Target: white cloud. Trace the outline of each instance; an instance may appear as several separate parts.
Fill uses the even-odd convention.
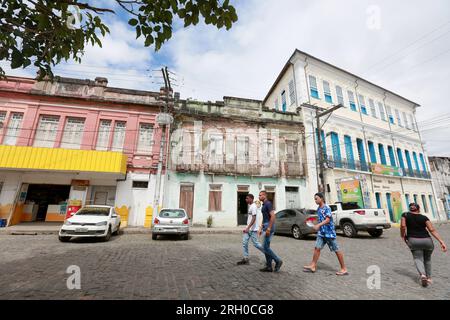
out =
[[[88,49],[81,67],[71,65],[60,68],[72,71],[72,76],[92,78],[96,76],[107,76],[110,85],[150,90],[158,87],[157,80],[148,80],[146,69],[156,69],[158,64],[170,61],[169,67],[177,72],[178,86],[174,88],[185,96],[205,100],[219,100],[226,95],[262,99],[295,48],[309,53],[421,104],[418,110],[418,122],[448,112],[444,95],[450,91],[450,53],[421,64],[448,48],[450,25],[442,25],[449,20],[450,6],[449,0],[436,0],[431,3],[419,0],[405,1],[372,0],[320,1],[292,0],[249,0],[244,1],[231,1],[237,4],[239,20],[230,31],[218,30],[214,27],[201,25],[185,29],[180,28],[157,55],[152,48],[144,48],[141,41],[135,41],[135,33],[124,21],[111,19],[111,36],[104,40],[104,49]],[[424,131],[423,137],[428,141],[427,148],[432,155],[450,155],[450,139],[445,139],[450,132],[441,129],[432,131]],[[372,30],[367,27],[367,8],[374,5],[380,8],[380,30]],[[377,67],[369,68],[381,60]],[[107,0],[95,0],[102,4]],[[429,33],[441,26],[435,33]],[[409,45],[405,50],[398,51]]]
[[[417,0],[406,3],[393,1],[319,1],[277,0],[258,1],[252,0],[238,7],[239,22],[227,32],[204,26],[178,30],[165,49],[173,59],[175,69],[184,80],[185,86],[180,88],[183,96],[207,100],[218,100],[227,95],[262,99],[292,52],[297,48],[363,77],[423,105],[418,111],[418,121],[446,112],[443,93],[449,91],[450,54],[428,62],[422,66],[420,64],[445,49],[448,44],[448,37],[441,35],[450,30],[450,24],[395,55],[391,55],[447,21],[450,11],[450,4],[446,0],[434,1],[432,5]],[[380,30],[372,30],[367,27],[367,8],[372,5],[378,6],[380,10]],[[450,153],[450,141],[433,142],[430,138],[427,148],[433,154]],[[434,130],[433,136],[445,134],[443,130]],[[368,68],[381,60],[384,62],[373,68]],[[430,131],[426,131],[423,136],[427,138]]]

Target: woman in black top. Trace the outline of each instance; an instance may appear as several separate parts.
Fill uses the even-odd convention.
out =
[[[401,221],[401,236],[410,248],[413,256],[416,267],[420,275],[420,281],[424,287],[431,283],[431,256],[434,249],[434,244],[432,239],[430,233],[439,241],[441,248],[444,253],[448,250],[446,245],[430,221],[427,216],[420,214],[420,208],[418,204],[412,203],[409,206],[409,212],[403,214]]]

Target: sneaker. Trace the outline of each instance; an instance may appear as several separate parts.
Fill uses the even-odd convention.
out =
[[[266,267],[262,268],[264,269],[260,269],[261,272],[273,272],[272,268]]]
[[[277,263],[276,263],[274,272],[279,272],[280,269],[283,263],[283,261],[281,260]]]
[[[237,265],[248,265],[249,263],[249,259],[247,258],[243,258],[241,261],[237,262]]]

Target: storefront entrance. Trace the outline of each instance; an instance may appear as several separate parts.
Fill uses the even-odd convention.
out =
[[[30,184],[29,183],[22,215],[22,221],[63,221],[64,219],[71,186],[69,185],[60,185],[38,184]]]

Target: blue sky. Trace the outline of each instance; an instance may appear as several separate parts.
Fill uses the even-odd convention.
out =
[[[192,98],[202,100],[220,100],[225,96],[233,96],[262,99],[292,52],[297,48],[353,73],[421,104],[417,116],[429,154],[434,155],[450,156],[450,111],[446,97],[450,91],[450,2],[446,0],[399,0],[395,1],[379,0],[319,0],[315,1],[291,0],[233,0],[238,12],[239,20],[230,31],[218,30],[214,27],[201,24],[185,29],[178,23],[172,38],[157,54],[152,48],[144,48],[142,39],[136,41],[134,31],[127,24],[128,16],[117,6],[118,16],[104,15],[112,33],[103,40],[103,48],[88,48],[81,65],[70,62],[56,68],[56,73],[65,76],[93,79],[97,76],[107,77],[111,86],[151,90],[157,90],[162,83],[158,73],[151,71],[165,65],[175,72],[174,78],[175,90],[181,92],[182,98]],[[34,76],[35,69],[13,70],[6,69],[8,74]],[[375,28],[368,25],[374,7],[379,13]],[[95,0],[97,5],[115,3],[110,0]]]

